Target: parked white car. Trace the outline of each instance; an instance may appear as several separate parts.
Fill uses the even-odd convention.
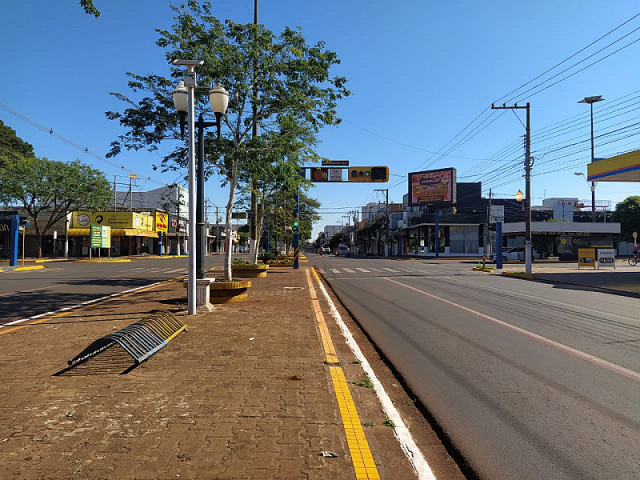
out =
[[[525,249],[524,245],[523,246],[504,249],[502,253],[503,262],[512,261],[525,261]],[[533,255],[533,259],[536,260],[541,258],[539,253],[534,249],[532,249]]]
[[[336,256],[344,255],[343,256],[349,257],[350,253],[350,252],[349,248],[345,245],[339,245],[336,250],[335,253]]]

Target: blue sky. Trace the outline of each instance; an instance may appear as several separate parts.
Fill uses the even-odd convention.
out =
[[[392,177],[388,184],[318,184],[310,194],[320,200],[323,220],[314,226],[314,238],[325,224],[340,224],[347,212],[369,202],[383,201],[384,196],[373,189],[389,188],[389,200],[400,203],[407,187],[406,173],[429,168],[456,167],[459,181],[483,181],[483,194],[512,198],[524,186],[521,145],[524,128],[511,111],[487,111],[493,101],[531,102],[532,150],[535,160],[532,179],[533,205],[540,204],[545,197],[574,197],[590,200],[589,185],[573,172],[585,172],[589,158],[589,107],[576,102],[585,96],[602,95],[606,100],[595,105],[595,140],[596,157],[605,157],[640,148],[640,129],[637,125],[640,109],[640,40],[640,15],[545,75],[545,72],[639,13],[638,3],[628,0],[610,3],[586,0],[518,2],[508,1],[445,1],[403,0],[392,3],[375,0],[334,1],[261,0],[258,20],[276,33],[286,26],[300,26],[309,43],[323,40],[343,61],[333,72],[347,77],[352,96],[338,105],[343,124],[322,131],[319,153],[331,159],[351,161],[351,165],[389,165]],[[163,0],[94,0],[103,15],[97,19],[85,14],[76,0],[3,0],[0,4],[0,40],[4,46],[0,90],[0,119],[35,147],[36,154],[61,161],[79,159],[128,184],[128,173],[138,173],[137,189],[146,190],[184,179],[182,174],[153,172],[151,165],[160,161],[159,153],[126,152],[111,160],[99,159],[122,131],[118,124],[105,118],[104,112],[124,107],[109,92],[127,93],[125,72],[168,75],[169,69],[158,46],[156,28],[169,28],[172,22],[170,3]],[[215,15],[242,23],[253,22],[253,0],[222,0],[213,2]],[[598,183],[596,197],[614,203],[640,193],[639,185],[631,183]],[[206,196],[217,206],[225,206],[228,193],[215,178],[208,180]],[[49,129],[87,150],[79,149],[40,129]],[[504,96],[542,74],[540,78],[511,95]]]

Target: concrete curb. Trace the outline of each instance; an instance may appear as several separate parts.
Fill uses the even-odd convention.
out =
[[[46,268],[42,265],[38,265],[34,266],[12,267],[4,267],[0,268],[0,273],[6,273],[18,271],[40,270]]]

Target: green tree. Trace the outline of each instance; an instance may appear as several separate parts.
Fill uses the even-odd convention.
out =
[[[107,207],[112,196],[110,185],[103,173],[77,161],[67,163],[27,156],[5,156],[6,167],[0,169],[0,200],[8,204],[20,205],[26,210],[34,227],[38,248],[38,257],[42,257],[41,246],[42,238],[54,224],[65,217],[67,213],[81,207],[92,209]]]
[[[620,241],[632,242],[633,240],[632,234],[640,229],[640,196],[630,196],[616,205],[616,209],[611,215],[611,220],[614,222],[619,222],[621,225],[621,232],[619,236]]]
[[[283,117],[303,123],[315,134],[321,127],[339,123],[336,109],[338,100],[348,95],[345,77],[330,77],[329,68],[339,63],[336,53],[326,49],[323,42],[308,46],[300,30],[286,28],[279,36],[260,25],[238,24],[228,20],[222,22],[211,14],[211,4],[191,1],[187,5],[173,6],[175,22],[171,31],[158,30],[160,37],[157,43],[164,50],[168,61],[179,58],[204,60],[204,64],[196,70],[201,85],[220,81],[230,92],[229,110],[224,119],[224,139],[217,141],[212,132],[207,132],[205,142],[206,174],[219,173],[229,189],[226,223],[229,232],[239,173],[248,168],[254,153],[271,148],[268,140],[281,130]],[[173,67],[170,79],[155,75],[143,76],[129,73],[129,87],[135,92],[142,92],[148,96],[135,101],[121,94],[114,94],[129,105],[123,113],[107,112],[108,118],[118,120],[127,131],[111,144],[110,156],[118,154],[122,149],[155,149],[168,138],[177,138],[177,116],[172,103],[172,90],[185,71]],[[186,166],[188,162],[185,145],[181,143],[162,161],[162,168],[175,170]],[[196,89],[196,112],[209,112],[206,92]],[[226,248],[224,276],[226,280],[231,280],[231,248]],[[258,137],[250,134],[256,121],[260,125]]]
[[[7,126],[0,120],[0,166],[4,165],[4,159],[7,157],[34,157],[33,146],[19,138],[14,130]]]
[[[87,14],[92,15],[97,18],[100,17],[101,14],[93,4],[93,0],[81,0],[80,3],[83,8]]]

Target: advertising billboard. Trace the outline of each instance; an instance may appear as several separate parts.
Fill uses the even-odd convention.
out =
[[[412,172],[408,174],[408,181],[409,205],[438,204],[454,204],[456,201],[456,168],[446,168],[444,169],[433,170],[418,172]]]

